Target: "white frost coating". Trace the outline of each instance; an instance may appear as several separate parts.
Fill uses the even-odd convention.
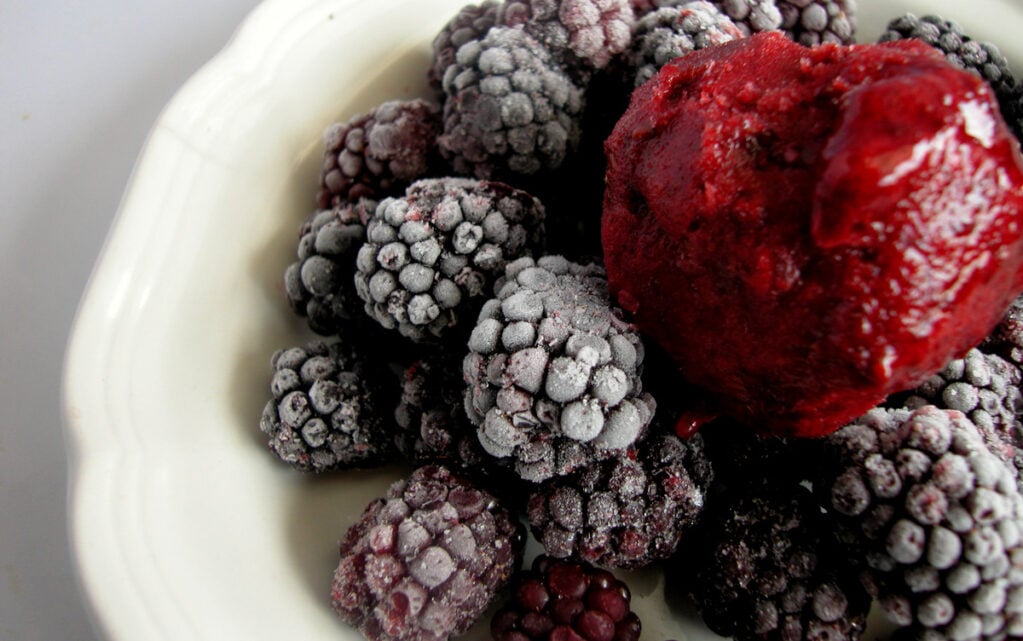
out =
[[[965,132],[986,148],[990,148],[993,144],[996,129],[996,125],[989,106],[974,100],[960,102],[959,111],[962,117]]]
[[[909,158],[901,162],[893,168],[891,172],[879,180],[878,185],[884,187],[898,184],[904,177],[920,168],[932,153],[938,153],[954,140],[955,128],[945,128],[932,137],[916,143]]]

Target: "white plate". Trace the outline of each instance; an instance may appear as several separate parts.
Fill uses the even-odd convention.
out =
[[[309,335],[287,309],[280,286],[284,267],[292,260],[297,226],[311,209],[321,155],[320,135],[327,124],[366,111],[385,99],[421,94],[431,37],[465,0],[269,0],[250,15],[229,45],[176,95],[156,124],[143,151],[79,311],[66,361],[64,400],[72,463],[70,497],[72,542],[85,594],[103,633],[113,640],[357,640],[359,635],[333,617],[327,596],[339,538],[371,498],[382,493],[396,471],[358,472],[315,481],[292,472],[267,454],[257,422],[266,396],[271,351],[303,342]],[[1023,61],[1023,10],[1012,0],[961,1],[861,0],[861,40],[872,40],[889,18],[907,11],[937,13],[960,20],[974,36],[998,43],[1012,60]],[[647,640],[712,638],[700,624],[670,613],[658,594],[658,574],[649,572],[628,577]],[[482,625],[469,638],[488,638]]]

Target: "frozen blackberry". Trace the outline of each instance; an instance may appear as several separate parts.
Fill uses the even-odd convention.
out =
[[[1023,376],[1019,366],[993,354],[986,354],[979,349],[972,349],[962,358],[956,359],[909,394],[901,403],[911,409],[927,405],[963,412],[980,430],[989,448],[1006,461],[1016,460],[1015,469],[1023,462],[1023,453],[1017,453],[1017,448],[1023,446],[1023,422],[1019,419],[1023,408],[1023,392],[1020,388]]]
[[[320,208],[338,207],[365,198],[379,199],[383,197],[398,194],[413,180],[424,177],[438,164],[436,143],[441,127],[440,111],[438,106],[420,99],[406,101],[392,100],[379,105],[369,113],[355,117],[344,123],[335,123],[324,132],[325,149],[320,188],[317,198]]]
[[[335,207],[315,212],[300,228],[296,261],[285,269],[284,284],[287,301],[295,313],[306,318],[309,326],[313,331],[324,336],[336,334],[343,323],[352,318],[352,310],[356,310],[362,305],[355,291],[354,279],[356,255],[365,238],[366,222],[378,203],[362,198],[357,203],[342,203]]]
[[[536,250],[542,241],[544,210],[539,201],[525,192],[500,183],[458,178],[441,178],[418,181],[409,187],[404,196],[382,200],[367,225],[367,238],[357,254],[355,285],[367,313],[382,325],[416,341],[427,341],[454,333],[463,316],[470,325],[495,281],[503,274],[506,263]]]
[[[499,284],[496,297],[485,303],[468,343],[469,353],[463,361],[463,374],[467,384],[465,403],[468,416],[478,429],[478,436],[485,450],[497,459],[513,466],[522,478],[535,482],[570,473],[595,460],[621,455],[644,434],[656,407],[652,397],[642,391],[640,376],[644,349],[635,328],[621,319],[619,311],[610,304],[605,274],[599,265],[578,265],[558,256],[546,256],[539,259],[523,258],[507,265],[505,282]]]
[[[855,40],[857,0],[775,0],[782,17],[781,29],[793,40],[807,46],[813,46],[824,43],[852,44]]]
[[[475,428],[466,417],[462,401],[464,387],[459,360],[443,352],[429,358],[418,360],[404,371],[400,401],[395,411],[395,418],[399,429],[395,438],[397,450],[413,465],[432,463],[443,464],[453,468],[481,469],[486,458],[475,433]]]
[[[332,581],[331,602],[339,617],[359,629],[369,641],[445,641],[468,630],[518,568],[522,559],[524,533],[521,524],[491,495],[442,466],[424,466],[413,472],[408,479],[393,484],[385,496],[370,503],[358,522],[349,529],[340,544],[340,560]]]
[[[1013,301],[1001,320],[992,332],[981,344],[979,348],[986,353],[997,355],[1019,366],[1023,366],[1023,295]]]
[[[586,79],[591,71],[605,67],[613,57],[625,51],[631,41],[631,32],[635,19],[631,0],[504,0],[498,21],[505,26],[521,26],[552,53],[557,61],[581,81]]]
[[[919,17],[909,13],[892,20],[879,38],[880,43],[912,38],[921,40],[942,52],[953,65],[977,74],[991,85],[1006,121],[1018,133],[1018,122],[1012,117],[1016,112],[1016,104],[1018,96],[1017,81],[1010,69],[1007,60],[994,44],[975,40],[965,34],[961,26],[953,21],[931,15]]]
[[[631,595],[627,585],[605,570],[598,569],[587,563],[558,560],[541,555],[535,559],[530,570],[520,571],[512,580],[510,600],[491,619],[491,633],[494,641],[636,641],[640,638],[641,624],[639,618],[631,609]]]
[[[768,478],[795,484],[816,478],[816,467],[823,451],[820,439],[805,439],[760,435],[746,426],[727,418],[718,418],[699,429],[706,445],[706,451],[715,472],[714,487],[720,491],[741,492],[741,488],[758,485]]]
[[[971,639],[998,639],[1023,636],[1023,502],[1009,466],[988,450],[977,427],[961,412],[926,406],[913,411],[876,409],[826,438],[836,457],[830,476],[820,483],[828,506],[847,529],[850,542],[861,548],[870,589],[890,619],[916,638]]]
[[[584,107],[583,91],[555,63],[547,49],[520,28],[494,27],[480,40],[473,40],[459,47],[453,64],[446,69],[443,81],[445,100],[443,110],[443,132],[438,140],[441,150],[457,174],[488,178],[531,175],[558,168],[579,143],[580,121]]]
[[[272,357],[271,399],[266,404],[260,422],[260,428],[267,437],[270,449],[283,461],[303,471],[316,472],[381,465],[392,460],[393,450],[390,444],[391,425],[383,418],[390,400],[387,395],[384,373],[372,369],[373,364],[344,340],[331,343],[311,342],[306,345],[277,351]]]
[[[780,29],[782,22],[782,15],[775,0],[710,0],[716,5],[729,17],[734,21],[744,37],[760,32]]]
[[[542,484],[530,496],[527,514],[533,533],[543,546],[547,555],[556,558],[574,558],[605,567],[639,568],[670,557],[687,531],[694,525],[703,508],[713,474],[703,446],[702,437],[698,434],[685,442],[672,435],[651,436],[642,443],[636,456],[623,456],[590,464],[581,471],[568,477],[553,479]]]
[[[761,483],[729,491],[704,519],[698,540],[680,549],[683,571],[679,572],[707,626],[716,633],[743,641],[783,641],[804,639],[855,640],[861,637],[871,599],[859,582],[857,572],[838,551],[832,524],[821,512],[811,492],[798,483]]]
[[[670,6],[656,9],[637,21],[633,33],[633,42],[628,54],[628,65],[635,73],[634,86],[638,87],[655,75],[665,63],[690,52],[741,38],[742,34],[734,22],[715,5],[705,1],[699,0],[676,6]]]
[[[442,80],[448,67],[454,63],[457,49],[471,41],[482,39],[496,23],[501,4],[498,0],[485,0],[481,3],[466,5],[438,32],[432,43],[433,57],[428,72],[428,79],[430,86],[438,96],[443,97]]]

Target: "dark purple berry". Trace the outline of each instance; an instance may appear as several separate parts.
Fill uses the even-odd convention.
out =
[[[438,165],[436,140],[441,128],[440,110],[438,106],[420,99],[406,101],[394,100],[383,103],[367,114],[356,116],[346,122],[333,124],[324,133],[325,148],[318,202],[320,208],[343,207],[364,198],[378,200],[387,196],[398,195],[413,181],[428,175]]]
[[[494,497],[440,466],[426,466],[415,471],[408,479],[394,484],[385,497],[373,501],[340,543],[340,561],[332,583],[331,602],[341,619],[357,627],[370,641],[444,641],[471,628],[520,564],[524,538],[521,527],[507,510],[500,506]],[[476,495],[478,500],[465,502],[464,494]],[[464,496],[453,504],[452,497],[459,495]],[[468,504],[476,506],[468,511],[463,508]]]
[[[535,559],[531,569],[521,571],[514,579],[511,599],[492,617],[491,631],[495,641],[551,641],[580,639],[584,641],[637,641],[641,627],[638,617],[631,611],[629,590],[624,584],[608,572],[587,564],[554,560],[541,555]]]

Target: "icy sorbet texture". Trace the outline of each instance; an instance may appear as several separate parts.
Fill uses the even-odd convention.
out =
[[[949,65],[937,51],[914,40],[880,45],[802,47],[777,34],[767,33],[693,53],[670,63],[638,90],[606,144],[608,170],[602,229],[606,266],[612,291],[641,327],[669,352],[689,382],[705,390],[715,412],[741,419],[763,433],[809,436],[827,434],[866,411],[892,392],[913,387],[985,337],[1023,286],[1023,162],[986,83]]]

